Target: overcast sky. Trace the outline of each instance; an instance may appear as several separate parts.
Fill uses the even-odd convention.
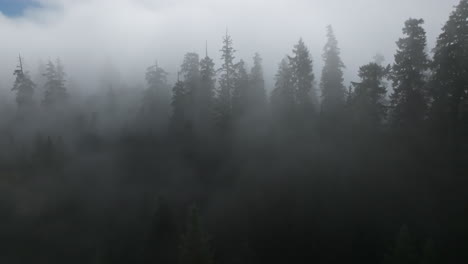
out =
[[[41,0],[34,4],[29,0],[0,0],[0,35],[0,89],[8,90],[13,80],[12,74],[19,52],[24,57],[31,72],[37,72],[38,62],[57,57],[62,59],[69,77],[76,82],[86,80],[86,87],[92,87],[105,65],[114,64],[128,83],[143,83],[145,68],[156,60],[174,77],[184,53],[194,51],[204,55],[206,39],[208,43],[209,55],[218,61],[222,38],[227,28],[233,39],[238,59],[243,58],[250,66],[253,53],[257,51],[263,56],[267,85],[273,86],[272,78],[282,57],[290,53],[293,46],[301,36],[310,49],[314,62],[314,72],[319,80],[322,63],[321,55],[325,39],[325,26],[332,23],[338,39],[343,61],[347,67],[345,71],[346,83],[354,79],[359,66],[369,62],[376,53],[383,53],[387,63],[391,62],[396,48],[395,41],[402,36],[401,29],[405,20],[411,17],[424,19],[428,38],[429,50],[433,48],[436,37],[458,0],[242,0]],[[18,4],[12,13],[12,6],[7,7],[7,2]]]

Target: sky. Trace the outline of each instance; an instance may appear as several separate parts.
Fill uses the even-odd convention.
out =
[[[169,79],[173,82],[185,52],[197,52],[204,56],[206,41],[210,57],[214,58],[218,67],[222,37],[227,30],[232,37],[237,59],[244,59],[249,66],[256,51],[263,55],[267,89],[274,85],[273,77],[282,58],[291,52],[293,45],[302,37],[309,48],[313,59],[315,76],[318,85],[322,64],[322,51],[325,43],[326,25],[332,24],[340,46],[345,69],[345,84],[355,80],[359,66],[368,63],[377,52],[383,54],[387,63],[391,63],[396,47],[395,43],[402,35],[401,30],[405,20],[411,18],[424,18],[428,39],[428,52],[432,49],[441,28],[459,0],[240,0],[0,0],[0,84],[0,90],[9,91],[13,81],[13,73],[19,52],[24,57],[27,67],[33,76],[38,72],[38,65],[50,59],[61,58],[71,83],[79,83],[76,89],[91,91],[99,88],[98,80],[109,65],[113,65],[123,80],[129,84],[144,85],[144,70],[156,61],[170,73]]]

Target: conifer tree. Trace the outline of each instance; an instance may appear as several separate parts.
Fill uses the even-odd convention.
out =
[[[209,127],[213,120],[215,84],[215,77],[216,73],[214,69],[215,65],[212,59],[208,56],[208,52],[206,52],[205,56],[200,62],[200,83],[198,97],[198,101],[197,122],[200,126],[205,128]]]
[[[322,103],[321,110],[322,114],[335,116],[335,115],[340,113],[344,105],[345,99],[345,88],[343,84],[343,68],[345,67],[340,57],[340,50],[338,47],[338,43],[331,25],[327,26],[327,42],[324,48],[322,57],[324,61],[324,65],[321,78]]]
[[[16,77],[12,90],[12,91],[16,92],[16,101],[19,109],[21,110],[30,109],[33,104],[33,97],[35,85],[32,81],[28,73],[24,71],[22,59],[23,58],[19,57],[19,64],[14,72],[14,74]]]
[[[193,124],[195,120],[197,113],[201,103],[199,98],[200,90],[200,68],[199,55],[196,53],[188,53],[184,56],[184,60],[181,66],[181,73],[184,80],[184,86],[185,94],[184,105],[182,106],[185,113],[186,122]]]
[[[159,66],[157,62],[155,64],[147,68],[145,77],[147,84],[147,88],[145,91],[143,102],[143,111],[150,114],[153,114],[157,112],[161,109],[161,97],[162,91],[168,87],[167,80],[167,72]]]
[[[45,88],[45,95],[43,101],[43,105],[47,107],[55,107],[61,105],[65,103],[68,97],[67,91],[65,85],[65,74],[63,66],[58,58],[55,65],[52,61],[47,62],[46,69],[44,75],[46,79]]]
[[[391,121],[394,126],[398,128],[408,128],[420,126],[425,117],[426,110],[425,81],[425,73],[429,65],[428,57],[425,51],[426,47],[426,34],[421,25],[425,22],[421,19],[410,19],[405,22],[405,27],[403,28],[404,38],[400,38],[397,42],[398,49],[395,55],[395,62],[392,68],[392,78],[394,91],[391,97]]]
[[[173,110],[171,120],[171,127],[173,131],[178,132],[182,132],[189,125],[188,121],[187,112],[187,104],[188,94],[186,89],[185,82],[178,80],[174,86],[172,90],[173,92],[171,104]]]
[[[281,63],[279,65],[278,71],[275,77],[275,87],[271,95],[271,100],[272,110],[275,116],[282,121],[290,121],[294,114],[296,106],[295,101],[295,93],[293,77],[292,68],[291,70],[289,59],[288,57],[282,59]]]
[[[430,94],[432,101],[430,112],[431,121],[437,129],[439,134],[444,134],[451,137],[453,145],[459,145],[459,135],[468,133],[468,125],[463,126],[463,124],[468,124],[468,0],[461,0],[457,7],[451,14],[448,20],[442,29],[442,33],[439,35],[436,46],[434,50],[434,60],[432,64],[433,77],[431,84]],[[445,134],[449,131],[449,135]]]
[[[235,65],[234,78],[234,85],[232,95],[232,109],[233,117],[237,119],[243,117],[246,113],[248,109],[249,105],[249,84],[248,75],[245,67],[245,63],[242,59]]]
[[[227,33],[223,39],[223,46],[220,51],[222,52],[221,59],[222,63],[221,67],[218,71],[220,72],[219,83],[219,88],[217,93],[216,114],[215,118],[216,118],[217,125],[221,128],[226,129],[231,121],[232,115],[232,93],[234,89],[234,76],[235,72],[234,55],[235,51],[232,45],[232,38]]]
[[[308,49],[301,38],[298,43],[294,47],[293,52],[293,56],[289,58],[290,67],[292,72],[292,80],[293,82],[295,95],[294,95],[298,113],[299,114],[304,117],[313,113],[315,105],[314,107],[313,103],[317,101],[315,91],[313,88],[314,76],[312,66],[312,60]]]
[[[386,88],[383,82],[383,78],[388,74],[389,68],[387,69],[375,63],[370,63],[361,67],[360,67],[358,76],[360,77],[361,81],[352,83],[353,91],[348,100],[352,111],[352,120],[360,123],[369,127],[375,127],[379,125],[384,121],[386,114],[386,107],[385,102]]]
[[[259,53],[255,53],[253,60],[253,66],[250,73],[249,78],[249,92],[248,90],[249,107],[250,111],[254,111],[263,110],[266,104],[266,96],[265,83],[262,63],[262,59]]]

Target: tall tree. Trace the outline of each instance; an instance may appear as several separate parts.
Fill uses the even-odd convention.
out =
[[[327,26],[327,42],[324,48],[322,57],[324,61],[324,65],[321,78],[322,103],[321,112],[325,115],[336,115],[341,111],[345,101],[345,88],[343,84],[343,68],[345,67],[340,57],[340,50],[338,47],[338,43],[331,25]]]
[[[315,91],[313,87],[314,76],[312,66],[312,60],[308,49],[301,38],[298,42],[294,47],[293,52],[293,56],[289,58],[290,67],[292,72],[292,79],[294,87],[295,93],[295,101],[297,105],[297,109],[300,114],[304,116],[310,115],[314,111],[314,107],[313,102],[317,101]]]
[[[430,112],[430,117],[432,122],[441,134],[451,137],[453,145],[460,145],[458,137],[468,130],[468,125],[463,128],[463,124],[468,124],[468,0],[461,0],[459,4],[450,16],[443,28],[443,32],[439,35],[436,46],[434,50],[434,60],[432,64],[433,75],[430,93],[432,101]]]
[[[162,133],[164,128],[168,125],[169,118],[171,110],[170,103],[170,87],[167,81],[167,72],[155,62],[155,64],[148,67],[145,74],[146,84],[146,89],[143,90],[143,95],[140,112],[141,114],[139,117],[143,129],[148,129],[153,132]]]
[[[212,59],[208,56],[208,52],[206,52],[205,56],[200,62],[200,81],[199,92],[197,98],[198,109],[196,118],[197,122],[196,123],[203,128],[208,128],[212,122],[213,116],[213,110],[215,87],[215,77],[216,73],[215,68],[214,70],[215,65]]]
[[[234,85],[232,95],[232,109],[233,117],[237,119],[241,118],[246,114],[249,107],[249,84],[248,75],[245,66],[245,62],[242,60],[240,60],[239,63],[235,64],[234,78]]]
[[[271,104],[273,113],[275,117],[282,121],[291,121],[295,111],[295,91],[294,87],[293,74],[288,57],[283,58],[279,65],[277,73],[275,76],[275,87],[271,95]]]
[[[184,85],[185,95],[183,109],[185,113],[186,123],[193,125],[196,114],[200,105],[199,106],[200,73],[200,69],[199,54],[191,52],[184,55],[184,60],[181,66],[181,73],[184,79]]]
[[[52,61],[47,62],[46,69],[44,75],[46,79],[45,88],[45,95],[43,101],[43,105],[47,107],[55,107],[61,104],[65,103],[68,97],[67,91],[65,85],[65,74],[63,66],[58,58],[55,65]]]
[[[232,45],[232,38],[227,33],[223,39],[223,46],[220,51],[222,52],[221,59],[222,63],[221,67],[218,71],[220,72],[219,84],[219,88],[217,93],[216,114],[215,118],[219,127],[223,128],[227,128],[232,117],[232,93],[234,89],[234,78],[235,70],[234,61],[235,57],[234,55],[235,51]]]
[[[348,103],[350,104],[352,116],[352,121],[358,122],[368,127],[375,127],[381,124],[385,118],[387,107],[385,103],[386,88],[382,79],[388,74],[389,68],[385,68],[376,63],[370,63],[359,68],[359,72],[360,82],[352,82],[353,91]]]
[[[22,59],[23,58],[19,57],[19,63],[16,70],[13,72],[16,77],[12,90],[16,92],[16,101],[19,109],[21,110],[30,109],[33,104],[33,98],[35,85],[32,81],[28,73],[24,71]]]
[[[171,104],[173,110],[171,120],[171,126],[172,130],[177,132],[181,132],[188,126],[187,119],[188,121],[187,112],[188,98],[188,93],[186,88],[185,83],[178,78],[178,80],[174,86],[172,90],[173,92]]]
[[[418,127],[424,119],[427,105],[425,93],[425,73],[428,69],[429,63],[428,57],[425,51],[426,47],[426,34],[421,25],[425,22],[421,19],[410,19],[405,22],[405,26],[402,31],[406,36],[397,40],[397,45],[398,49],[395,55],[395,62],[392,68],[392,78],[394,91],[391,97],[391,121],[396,128],[405,128]]]
[[[249,107],[252,112],[253,111],[263,110],[266,104],[266,96],[265,83],[262,63],[262,59],[259,53],[255,53],[253,60],[253,66],[250,73],[249,78],[249,93],[248,91]]]

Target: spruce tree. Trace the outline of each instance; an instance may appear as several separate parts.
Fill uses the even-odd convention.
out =
[[[293,74],[288,57],[283,58],[279,65],[277,73],[275,76],[275,87],[271,95],[271,104],[274,117],[278,118],[282,122],[291,121],[294,115],[296,106],[295,101],[295,91],[294,87]]]
[[[426,47],[426,35],[425,30],[420,26],[425,22],[421,19],[410,19],[405,22],[405,26],[402,32],[407,36],[400,38],[397,42],[398,49],[395,55],[395,62],[392,68],[392,77],[394,91],[391,97],[391,122],[397,128],[410,128],[420,126],[425,117],[426,109],[425,84],[425,73],[429,65],[428,57],[425,51]]]
[[[292,79],[294,87],[294,95],[298,113],[304,118],[309,115],[313,113],[315,107],[313,103],[317,101],[315,91],[313,88],[314,76],[312,66],[312,60],[308,49],[301,38],[298,43],[294,47],[293,52],[293,56],[289,58],[290,67],[292,72]]]
[[[167,80],[167,72],[159,66],[157,62],[155,64],[147,68],[145,77],[147,84],[147,88],[145,91],[143,102],[143,110],[145,113],[152,114],[157,113],[161,108],[162,103],[161,98],[162,91],[168,87]]]
[[[209,57],[207,51],[205,56],[200,62],[200,83],[198,96],[198,100],[197,123],[203,128],[208,128],[213,120],[215,84],[215,77],[216,73],[214,69],[215,65],[212,59]]]
[[[238,119],[242,117],[246,114],[249,107],[249,84],[248,75],[245,67],[245,63],[242,59],[235,65],[234,78],[234,88],[232,94],[232,111],[234,119]]]
[[[338,43],[331,25],[327,26],[327,42],[324,48],[322,57],[324,61],[324,66],[322,72],[321,81],[322,101],[321,112],[328,118],[332,116],[335,116],[340,113],[344,105],[345,99],[345,88],[343,84],[343,68],[345,67],[340,57],[340,50],[338,47]]]
[[[219,83],[219,88],[217,93],[216,114],[215,118],[218,126],[223,129],[227,128],[231,120],[232,116],[232,93],[234,89],[234,76],[235,72],[234,55],[235,51],[232,45],[232,39],[227,33],[223,39],[223,46],[220,51],[222,52],[221,59],[222,63],[221,67],[218,71],[220,72]]]
[[[183,100],[185,105],[181,105],[182,109],[185,113],[184,115],[186,119],[185,122],[188,124],[193,124],[196,118],[196,115],[200,106],[199,94],[200,92],[200,68],[199,55],[196,53],[188,53],[184,56],[184,60],[181,66],[181,73],[184,80],[184,93],[185,98]]]
[[[370,128],[382,124],[386,116],[387,105],[385,104],[386,88],[382,79],[388,74],[389,68],[385,68],[375,63],[370,63],[361,67],[360,67],[358,76],[360,77],[361,81],[352,83],[353,91],[348,100],[351,109],[352,121],[357,122]]]
[[[451,14],[448,20],[442,29],[443,32],[439,35],[436,46],[434,50],[434,60],[432,64],[433,77],[431,84],[430,94],[432,101],[430,112],[431,121],[438,133],[446,137],[449,136],[452,138],[452,144],[456,146],[460,144],[458,137],[463,134],[468,134],[468,101],[468,0],[461,0],[459,4]]]
[[[188,121],[187,112],[187,103],[188,95],[184,81],[178,80],[174,86],[172,90],[173,92],[171,104],[173,110],[171,120],[171,127],[174,132],[181,132],[188,126],[187,119]]]
[[[35,85],[32,81],[28,73],[24,71],[22,59],[23,58],[19,57],[19,63],[16,70],[13,72],[16,77],[12,90],[12,91],[16,92],[16,100],[19,110],[26,110],[31,108],[33,104],[33,98]]]
[[[249,89],[248,93],[249,107],[248,107],[250,111],[262,111],[266,104],[266,96],[265,83],[262,63],[262,59],[259,53],[255,53],[253,60],[253,66],[251,69],[249,77]]]
[[[65,85],[65,74],[63,66],[58,58],[55,65],[50,59],[46,66],[46,69],[44,75],[46,79],[45,88],[45,95],[43,101],[43,105],[47,107],[55,107],[61,105],[65,103],[68,97],[67,91]]]

